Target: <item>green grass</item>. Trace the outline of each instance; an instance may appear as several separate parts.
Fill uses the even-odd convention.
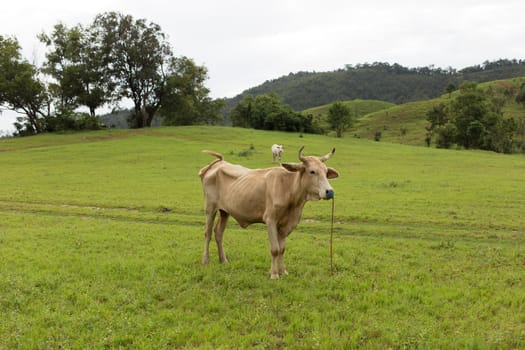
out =
[[[0,140],[1,187],[0,195],[0,349],[63,349],[284,348],[394,348],[424,348],[509,349],[525,347],[525,200],[523,194],[524,156],[472,151],[454,151],[405,146],[348,138],[344,139],[219,127],[185,127],[40,136]],[[228,161],[255,168],[272,166],[270,147],[274,142],[285,145],[284,162],[296,161],[296,149],[305,144],[305,154],[324,154],[336,146],[336,154],[327,162],[339,171],[341,178],[331,181],[335,190],[334,273],[330,273],[329,240],[330,202],[307,203],[301,223],[288,239],[286,260],[290,275],[275,281],[269,280],[270,254],[264,225],[255,225],[243,230],[231,220],[226,231],[224,245],[230,264],[220,265],[213,246],[210,265],[201,265],[204,223],[203,198],[197,171],[213,159],[200,151],[207,148],[223,153]]]
[[[357,121],[353,129],[347,133],[360,138],[374,140],[376,132],[380,132],[381,136],[380,140],[382,141],[421,146],[425,145],[425,137],[426,131],[425,127],[429,124],[426,120],[426,113],[431,109],[433,105],[438,104],[441,99],[435,99],[431,100],[407,103],[369,114]]]

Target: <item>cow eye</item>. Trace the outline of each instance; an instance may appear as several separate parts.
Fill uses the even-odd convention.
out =
[[[314,175],[316,173],[314,172],[316,171],[312,170],[311,169],[310,174]]]

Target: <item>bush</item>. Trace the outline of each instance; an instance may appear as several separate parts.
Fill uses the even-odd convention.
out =
[[[276,94],[270,94],[266,95],[261,95],[254,97],[250,95],[244,97],[230,112],[230,117],[233,126],[266,130],[313,133],[322,133],[322,129],[316,124],[312,115],[305,116],[292,110],[289,106],[283,104],[280,99]]]
[[[98,130],[102,128],[102,126],[98,118],[87,113],[76,113],[75,112],[68,114],[62,114],[50,117],[45,118],[45,131],[50,132],[76,131],[83,130]]]
[[[436,144],[438,148],[450,148],[454,142],[456,138],[457,133],[457,129],[453,123],[445,123],[447,124],[437,127],[435,131],[437,135]]]

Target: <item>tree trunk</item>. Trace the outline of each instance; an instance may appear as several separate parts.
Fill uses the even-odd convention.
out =
[[[142,127],[148,127],[151,125],[149,124],[148,123],[148,113],[145,106],[144,105],[141,109],[141,121]]]
[[[33,132],[36,134],[38,134],[42,132],[40,125],[39,125],[37,116],[32,113],[27,113],[27,116]]]
[[[136,103],[135,107],[131,125],[132,128],[140,128],[142,127],[141,123],[142,119],[141,116],[141,112],[140,105],[139,107]]]

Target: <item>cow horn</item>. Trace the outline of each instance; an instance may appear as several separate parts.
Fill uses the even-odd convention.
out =
[[[333,150],[324,156],[319,158],[323,162],[324,162],[330,158],[335,152],[335,148],[333,148]]]
[[[304,148],[304,144],[299,150],[298,153],[298,157],[301,162],[304,162],[306,160],[305,157],[302,156],[302,152]]]

